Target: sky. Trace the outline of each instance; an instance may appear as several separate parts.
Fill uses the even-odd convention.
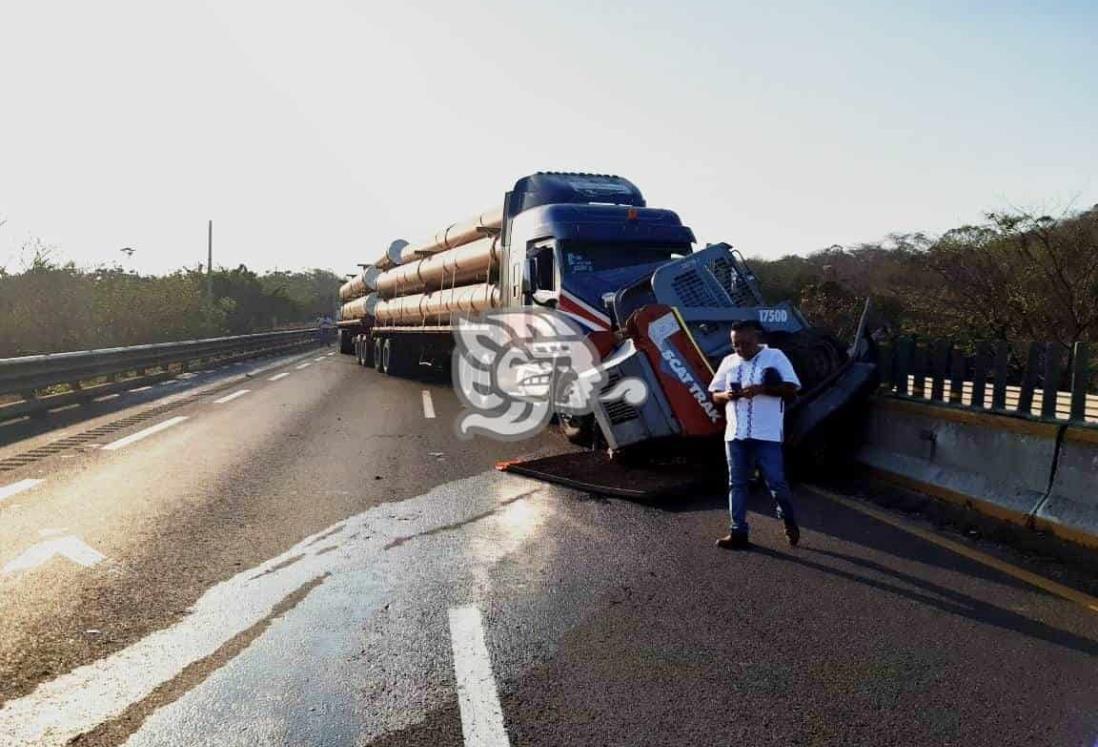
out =
[[[413,240],[499,203],[517,178],[538,170],[619,173],[640,186],[650,206],[675,209],[702,242],[729,241],[750,256],[772,257],[880,239],[891,232],[936,232],[980,220],[984,212],[1015,207],[1052,211],[1098,204],[1098,84],[1098,4],[1091,2],[916,3],[555,0],[551,3],[423,1],[199,2],[0,0],[0,221],[0,265],[17,272],[32,238],[54,247],[57,257],[88,266],[116,263],[147,274],[205,262],[207,219],[214,220],[215,265],[261,270],[324,267],[343,273],[376,258],[395,237]]]

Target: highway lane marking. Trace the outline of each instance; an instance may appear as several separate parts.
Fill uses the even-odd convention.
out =
[[[471,747],[508,747],[509,741],[503,722],[502,711],[487,649],[480,610],[475,606],[469,605],[449,609],[449,618],[451,639],[464,743]]]
[[[6,575],[31,570],[49,561],[56,555],[61,555],[71,561],[85,567],[92,567],[106,558],[75,535],[70,535],[49,540],[34,545],[3,566],[2,573]]]
[[[296,370],[300,370],[305,368],[311,365],[312,361],[307,361],[295,367]]]
[[[0,501],[6,499],[33,487],[45,481],[43,479],[27,478],[4,486],[0,486]]]
[[[188,666],[216,653],[218,649],[252,626],[270,617],[273,609],[304,586],[326,576],[333,582],[355,577],[367,565],[394,569],[408,562],[399,549],[385,550],[385,545],[395,538],[432,535],[448,528],[464,527],[470,519],[489,516],[542,487],[526,479],[493,471],[441,485],[413,498],[372,508],[301,540],[283,553],[211,587],[176,622],[102,658],[42,682],[29,694],[5,701],[0,714],[0,744],[61,744],[121,714],[130,706],[149,696],[157,687],[179,676]],[[516,550],[519,544],[490,543],[480,561],[489,567]],[[258,697],[248,707],[256,712],[270,710],[275,720],[292,718],[285,710]],[[180,716],[179,700],[148,717],[174,720]],[[225,726],[216,722],[201,725],[212,732]],[[234,740],[218,740],[216,734],[206,741],[217,744]],[[341,546],[338,552],[326,551],[331,544]],[[285,654],[279,653],[279,662],[285,664]]]
[[[243,396],[252,390],[246,389],[242,389],[230,394],[214,400],[214,404],[223,404]]]
[[[319,356],[312,359],[316,362],[320,362],[324,360],[327,356]]]
[[[1028,571],[913,524],[863,502],[851,499],[812,485],[803,485],[804,488],[820,496],[937,545],[950,550],[964,557],[994,569],[1068,601],[1078,604],[1091,611],[1098,613],[1098,598],[1094,597]]]
[[[147,385],[128,390],[129,393],[134,393],[146,391],[152,389],[152,385]]]
[[[428,419],[434,419],[436,415],[431,394],[429,390],[422,390],[422,397],[424,417]]]
[[[118,393],[112,393],[114,394],[109,394],[94,398],[94,402],[101,402],[110,400],[118,397],[121,395]]]
[[[178,424],[188,419],[188,416],[176,416],[130,435],[110,443],[102,447],[103,450],[116,450],[143,439],[156,433]]]
[[[281,379],[290,375],[290,372],[284,372],[275,375],[269,378],[269,381],[277,381]]]
[[[81,406],[80,402],[71,404],[55,408],[49,409],[48,412],[52,414],[67,411]]]

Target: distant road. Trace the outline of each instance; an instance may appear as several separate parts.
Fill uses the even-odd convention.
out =
[[[569,448],[553,434],[518,444],[457,440],[451,426],[460,405],[444,381],[391,380],[326,350],[258,365],[249,364],[122,396],[81,415],[0,427],[0,581],[0,744],[88,745],[839,744],[1092,745],[1098,737],[1098,609],[1022,581],[1014,570],[1028,571],[1094,594],[1086,579],[1002,547],[949,535],[968,555],[937,545],[938,530],[923,524],[926,538],[801,488],[803,546],[791,550],[760,496],[752,516],[755,551],[738,555],[713,548],[727,521],[723,496],[701,496],[656,507],[598,498],[495,471],[496,461]],[[1006,564],[1000,571],[981,562],[981,552]]]

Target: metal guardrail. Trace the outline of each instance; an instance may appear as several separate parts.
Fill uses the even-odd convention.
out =
[[[183,371],[201,368],[203,364],[227,358],[241,359],[301,346],[318,340],[315,327],[293,330],[103,349],[25,356],[0,360],[0,395],[19,395],[23,400],[0,407],[0,419],[28,414],[107,393],[119,387],[106,384],[85,388],[80,383],[104,377],[116,377],[131,371],[140,374],[149,370],[180,364]],[[39,398],[39,391],[62,384],[70,386],[71,392]],[[132,379],[125,383],[130,386],[136,380]]]
[[[1091,362],[1089,345],[1084,342],[1076,343],[1068,355],[1055,343],[1034,342],[1022,349],[1013,350],[1006,342],[977,342],[970,352],[957,347],[949,340],[921,340],[905,336],[880,346],[878,361],[883,390],[896,397],[939,402],[969,409],[1017,415],[1051,421],[1092,425],[1098,421],[1098,398],[1092,382],[1097,372]]]

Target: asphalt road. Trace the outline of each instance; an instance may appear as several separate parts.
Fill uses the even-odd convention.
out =
[[[451,426],[460,406],[444,381],[388,379],[326,350],[206,374],[38,421],[0,428],[0,744],[277,745],[647,744],[1098,745],[1098,611],[817,493],[798,489],[804,534],[801,547],[790,549],[761,497],[752,518],[754,551],[730,554],[712,545],[727,523],[722,496],[689,495],[653,506],[591,496],[497,472],[496,461],[567,449],[553,433],[521,443],[458,440]],[[1065,570],[1015,556],[1009,548],[971,547],[1052,579]]]

